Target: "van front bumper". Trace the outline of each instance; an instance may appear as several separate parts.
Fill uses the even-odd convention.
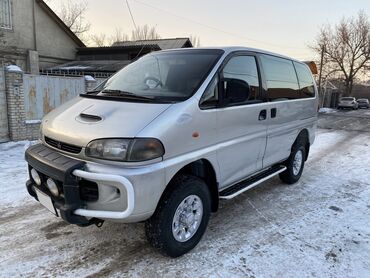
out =
[[[37,185],[30,175],[30,179],[26,183],[27,188],[30,195],[37,199],[35,188],[39,189],[50,197],[57,211],[64,220],[71,224],[86,225],[97,219],[109,220],[121,222],[135,222],[145,220],[151,216],[154,211],[160,196],[158,192],[162,193],[161,189],[164,185],[164,171],[159,167],[144,166],[131,169],[116,166],[93,163],[82,161],[69,157],[42,144],[37,144],[27,149],[26,154],[26,159],[29,165],[29,171],[33,168],[39,173],[42,178],[42,185]],[[88,201],[81,199],[81,181],[90,181],[97,185],[98,193],[98,199],[93,201]],[[45,184],[47,178],[52,178],[60,186],[61,196],[56,197],[52,195]]]

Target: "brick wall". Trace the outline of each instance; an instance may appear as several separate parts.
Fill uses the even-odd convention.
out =
[[[0,68],[0,143],[5,142],[9,140],[8,124],[7,107],[6,95],[5,86],[5,76],[3,68]]]

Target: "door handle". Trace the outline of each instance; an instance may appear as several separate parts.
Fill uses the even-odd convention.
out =
[[[267,112],[265,108],[264,110],[262,110],[260,111],[258,119],[259,121],[266,120],[267,116]]]
[[[271,118],[275,118],[277,114],[277,108],[271,108]]]

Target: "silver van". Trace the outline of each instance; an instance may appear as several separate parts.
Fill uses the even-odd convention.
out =
[[[84,226],[95,224],[100,227],[105,220],[128,223],[144,221],[147,238],[152,245],[163,253],[173,257],[179,256],[194,248],[204,234],[211,212],[217,212],[220,199],[231,199],[278,174],[283,182],[291,184],[299,180],[311,146],[314,141],[317,118],[317,89],[309,67],[304,63],[279,55],[260,50],[240,47],[212,48],[180,49],[150,53],[122,69],[93,91],[81,95],[50,112],[42,121],[40,132],[40,143],[28,148],[25,155],[29,166],[29,179],[26,184],[29,194],[56,215],[69,223]]]

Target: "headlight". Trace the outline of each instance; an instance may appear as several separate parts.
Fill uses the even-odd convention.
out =
[[[133,139],[132,143],[128,157],[128,161],[143,161],[158,158],[164,155],[164,148],[162,144],[159,140],[152,138],[144,138],[140,139]]]
[[[164,155],[164,148],[162,144],[158,139],[152,138],[139,138],[137,139],[100,139],[92,141],[87,145],[86,150],[86,155],[91,157],[109,160],[119,161],[136,162],[154,159],[160,157]]]

